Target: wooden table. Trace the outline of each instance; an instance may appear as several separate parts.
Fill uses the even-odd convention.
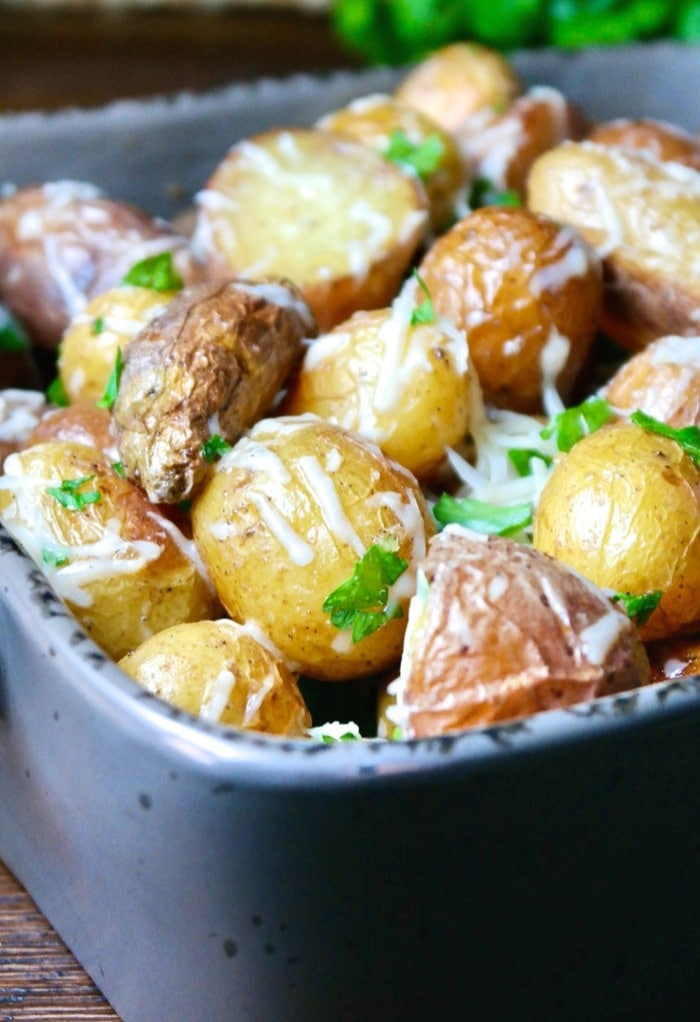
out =
[[[119,1018],[92,983],[18,882],[0,861],[0,1022],[95,1022],[99,1020],[113,1020],[117,1022]]]

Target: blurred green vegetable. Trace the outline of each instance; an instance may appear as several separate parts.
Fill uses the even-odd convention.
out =
[[[395,65],[419,59],[431,51],[452,41],[474,40],[501,50],[541,45],[551,45],[563,48],[577,48],[594,45],[607,45],[663,37],[675,37],[687,41],[700,41],[700,0],[491,0],[487,4],[480,0],[336,0],[333,7],[333,19],[336,32],[346,45],[372,63]]]

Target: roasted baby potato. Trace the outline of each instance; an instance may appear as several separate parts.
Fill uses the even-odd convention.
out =
[[[414,588],[415,568],[435,527],[414,477],[370,443],[344,429],[311,416],[284,416],[260,422],[222,457],[193,502],[191,511],[194,539],[225,608],[234,620],[258,627],[296,670],[325,682],[375,674],[399,660],[405,625],[403,614]],[[347,582],[347,618],[334,625],[326,600]],[[373,577],[369,595],[356,592],[351,578],[360,571]],[[385,554],[392,572],[400,557],[405,567],[393,581],[379,581]],[[371,623],[364,615],[377,613],[374,623],[382,625],[360,638],[355,630]]]
[[[25,446],[55,441],[77,443],[97,448],[111,464],[119,461],[119,456],[116,445],[116,434],[113,421],[109,411],[90,402],[79,402],[65,407],[52,407],[44,412],[33,427],[27,437]]]
[[[501,112],[522,92],[521,82],[510,62],[498,51],[473,43],[454,43],[440,49],[419,63],[407,73],[394,92],[395,98],[403,104],[414,107],[428,115],[446,131],[452,131],[473,115],[484,110]]]
[[[657,592],[662,593],[659,605],[639,630],[645,640],[664,638],[698,627],[700,616],[700,468],[677,441],[627,422],[610,425],[580,440],[556,466],[543,489],[535,515],[533,537],[535,547],[559,559],[602,588],[637,597]]]
[[[190,281],[198,271],[191,258],[187,242],[170,229],[166,224],[125,203],[108,198],[92,185],[67,181],[60,181],[18,190],[0,199],[0,298],[25,327],[35,343],[55,350],[71,318],[80,313],[91,298],[119,284],[124,275],[138,260],[169,250],[183,278]]]
[[[428,200],[421,182],[355,139],[321,130],[288,129],[268,132],[237,144],[230,150],[198,197],[198,219],[191,245],[210,275],[259,277],[280,276],[295,281],[311,307],[321,330],[327,330],[361,308],[381,307],[391,302],[428,226]]]
[[[522,208],[491,206],[472,212],[435,241],[424,257],[418,271],[432,299],[435,310],[467,333],[471,358],[486,401],[497,406],[528,413],[542,410],[543,385],[555,383],[560,396],[567,397],[586,359],[598,327],[602,289],[599,259],[575,231]]]
[[[700,303],[700,172],[676,163],[663,163],[645,153],[587,142],[567,142],[543,155],[534,164],[528,180],[528,207],[574,227],[596,248],[604,263],[605,283],[602,323],[605,332],[624,347],[637,351],[656,338],[670,334],[697,335]]]
[[[288,282],[249,282],[238,280],[200,284],[182,290],[163,314],[155,318],[124,348],[124,362],[118,394],[113,409],[118,447],[126,475],[143,487],[154,502],[174,503],[190,497],[209,469],[205,444],[213,435],[230,444],[267,411],[288,373],[302,353],[301,339],[316,332],[312,314],[296,288]]]
[[[179,624],[159,632],[119,661],[119,666],[149,691],[171,704],[211,722],[268,734],[305,737],[311,718],[294,677],[287,667],[242,626],[228,619]]]
[[[700,427],[700,336],[690,337],[667,336],[656,340],[624,362],[602,389],[602,393],[618,412],[631,413],[639,409],[675,428],[694,425]]]
[[[416,309],[411,290],[405,288],[390,308],[357,313],[308,347],[300,372],[296,375],[284,407],[289,414],[312,413],[358,433],[376,443],[387,454],[422,479],[429,478],[444,460],[445,448],[461,442],[469,431],[472,390],[466,336],[445,319],[429,318],[430,322],[411,324]]]
[[[95,641],[114,659],[118,659],[157,631],[180,622],[212,617],[221,609],[193,546],[147,499],[142,490],[120,476],[96,448],[68,442],[41,443],[10,455],[5,462],[5,474],[0,479],[0,522],[44,572],[55,589]]]
[[[417,174],[425,186],[430,208],[431,225],[437,232],[453,219],[456,199],[464,180],[463,162],[454,138],[423,112],[399,102],[390,95],[375,94],[356,99],[347,106],[324,116],[317,124],[317,128],[348,135],[366,144],[410,173]]]
[[[472,116],[453,130],[470,178],[487,183],[496,189],[513,190],[524,199],[529,170],[538,156],[566,140],[581,138],[585,129],[585,121],[580,111],[558,90],[543,86],[536,86],[514,99],[505,111],[485,111],[480,117]]]
[[[163,313],[177,291],[162,292],[149,288],[122,284],[93,298],[82,311],[72,318],[61,340],[58,354],[57,367],[66,395],[71,402],[101,400],[114,367],[117,352],[155,317]]]
[[[657,120],[645,118],[637,119],[621,118],[597,124],[588,134],[589,141],[604,145],[610,145],[644,151],[659,160],[678,162],[700,172],[700,139],[672,124]]]
[[[405,737],[431,736],[489,723],[517,718],[542,710],[565,706],[643,685],[649,678],[649,664],[638,632],[626,614],[614,606],[607,597],[553,559],[524,544],[451,525],[431,541],[428,553],[419,570],[418,589],[411,605],[399,680],[393,688],[397,704],[391,714]]]

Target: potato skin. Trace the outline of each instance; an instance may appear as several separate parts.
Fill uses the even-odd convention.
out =
[[[305,737],[311,718],[294,677],[284,664],[241,626],[227,618],[214,621],[188,622],[160,631],[119,661],[119,666],[149,691],[175,706],[215,723],[266,734]]]
[[[639,350],[652,340],[670,334],[693,336],[698,332],[697,310],[700,306],[700,275],[697,270],[700,247],[700,173],[678,164],[661,162],[643,153],[587,142],[567,142],[540,157],[533,166],[528,181],[528,206],[533,210],[574,226],[597,250],[603,261],[605,281],[602,327],[607,334],[628,349]]]
[[[215,433],[231,444],[267,410],[294,363],[301,357],[303,337],[315,334],[315,325],[310,310],[294,286],[286,282],[250,282],[239,280],[199,284],[182,290],[164,312],[140,332],[124,349],[124,366],[113,415],[116,426],[118,447],[126,475],[144,488],[153,502],[175,503],[190,498],[209,470],[201,446]]]
[[[70,320],[96,295],[118,284],[127,271],[139,260],[169,250],[182,276],[191,281],[199,272],[191,257],[187,243],[166,224],[125,203],[106,197],[92,185],[67,181],[61,181],[23,188],[0,200],[0,297],[38,345],[54,350]]]
[[[649,668],[643,644],[629,618],[598,591],[551,558],[523,544],[493,536],[486,536],[450,525],[432,540],[419,577],[417,596],[412,600],[397,696],[397,712],[405,737],[429,737],[483,724],[512,719],[630,689],[648,682]]]
[[[689,133],[667,122],[646,118],[635,119],[620,118],[597,124],[588,134],[588,140],[603,145],[610,145],[645,151],[659,160],[677,162],[700,172],[700,140]]]
[[[194,549],[150,503],[143,492],[112,469],[99,450],[83,444],[57,441],[37,444],[7,458],[0,496],[0,520],[44,572],[91,637],[114,659],[118,659],[155,632],[182,621],[212,617],[221,608]],[[98,491],[101,499],[78,510],[66,509],[45,487],[87,478],[83,491]],[[45,560],[47,550],[66,560],[56,565]]]
[[[602,389],[602,393],[618,412],[630,413],[639,409],[675,428],[692,425],[700,426],[700,336],[692,337],[669,336],[656,340],[624,362]]]
[[[542,410],[543,361],[560,335],[569,340],[569,349],[561,369],[555,374],[557,389],[564,398],[568,395],[587,357],[599,323],[602,289],[599,259],[575,231],[521,208],[485,207],[464,217],[430,247],[418,269],[431,295],[435,309],[467,333],[472,361],[487,403],[527,413]]]
[[[373,543],[395,542],[398,555],[408,561],[408,568],[391,589],[393,596],[404,609],[413,590],[415,566],[435,528],[415,478],[359,436],[311,416],[288,416],[261,421],[224,456],[193,501],[191,514],[195,541],[225,608],[233,620],[258,626],[295,670],[326,682],[376,674],[399,660],[406,619],[394,618],[354,645],[348,631],[336,628],[323,608],[325,597],[352,576],[356,563]]]
[[[700,470],[676,441],[647,431],[631,423],[616,423],[580,440],[555,467],[542,492],[534,519],[533,540],[535,547],[559,559],[603,589],[638,595],[659,590],[663,593],[660,604],[640,630],[645,640],[669,637],[683,630],[692,632],[700,620]]]

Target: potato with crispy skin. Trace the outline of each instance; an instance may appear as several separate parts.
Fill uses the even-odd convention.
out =
[[[410,173],[417,174],[424,184],[430,207],[432,228],[437,231],[453,219],[456,199],[464,179],[463,161],[454,138],[423,112],[399,102],[391,95],[373,94],[359,98],[342,108],[325,115],[317,123],[317,128],[348,135],[366,144]]]
[[[628,349],[639,350],[652,340],[670,334],[697,335],[700,304],[700,172],[676,163],[660,161],[645,153],[587,142],[567,142],[540,157],[533,166],[528,181],[528,206],[533,210],[574,226],[597,250],[603,261],[605,280],[602,327],[609,336]]]
[[[612,424],[583,438],[557,463],[542,491],[534,519],[533,540],[536,547],[567,564],[600,587],[637,597],[660,591],[660,603],[639,630],[646,641],[697,629],[700,619],[700,468],[677,441],[629,422]]]
[[[394,685],[396,706],[386,711],[405,737],[427,737],[494,722],[514,719],[542,710],[563,707],[644,684],[649,680],[649,667],[643,645],[632,622],[607,597],[553,559],[525,545],[451,525],[431,541],[428,554],[420,568],[417,595],[412,599],[399,681]]]
[[[405,624],[403,614],[414,588],[415,568],[435,527],[415,478],[367,440],[313,416],[284,416],[261,421],[220,459],[193,503],[191,511],[194,539],[225,608],[234,620],[258,627],[299,671],[323,682],[359,678],[385,669],[399,660]],[[326,601],[335,593],[332,608]]]
[[[183,623],[157,633],[119,661],[119,666],[149,691],[171,704],[211,722],[266,734],[305,737],[311,720],[295,677],[278,657],[244,627],[228,619]]]
[[[505,109],[522,90],[520,79],[508,59],[496,50],[478,44],[457,42],[441,48],[420,62],[407,73],[394,91],[395,98],[402,103],[423,111],[447,131],[451,131],[477,112],[487,110],[499,112]]]
[[[302,356],[302,338],[316,333],[312,314],[296,288],[288,282],[231,280],[195,285],[180,292],[161,316],[157,317],[124,348],[124,364],[117,398],[113,407],[118,447],[126,475],[141,485],[153,501],[171,503],[190,498],[206,474],[209,465],[203,445],[216,435],[229,444],[267,411],[294,363]]]
[[[120,476],[98,449],[82,444],[57,441],[37,444],[9,456],[5,463],[5,474],[0,479],[0,522],[42,569],[57,592],[96,642],[116,660],[154,633],[179,622],[213,617],[221,608],[192,543],[150,503],[141,489]]]
[[[603,145],[610,145],[644,151],[659,160],[677,162],[700,171],[700,139],[670,123],[648,118],[633,119],[619,118],[614,120],[598,123],[588,134],[588,140]]]
[[[91,184],[61,181],[21,189],[0,199],[0,298],[25,327],[34,342],[46,348],[55,349],[71,318],[83,309],[92,297],[117,285],[135,262],[164,251],[171,251],[180,275],[187,280],[196,279],[200,272],[192,259],[187,242],[163,221],[153,218],[132,206],[107,197]]]
[[[211,276],[238,274],[253,279],[274,275],[289,278],[298,285],[313,311],[321,330],[327,330],[359,309],[382,307],[392,300],[428,226],[428,202],[423,183],[353,138],[317,129],[287,129],[268,132],[238,143],[230,150],[199,195],[197,224],[192,240],[193,249]]]
[[[693,425],[700,427],[700,336],[690,337],[667,336],[656,340],[624,362],[601,390],[602,394],[618,412],[629,414],[639,409],[675,428]]]
[[[543,385],[555,382],[561,397],[567,397],[587,357],[599,323],[602,285],[599,259],[576,231],[522,208],[492,206],[473,211],[435,241],[422,260],[418,271],[437,311],[467,333],[471,358],[487,403],[521,412],[539,412],[542,408]]]

